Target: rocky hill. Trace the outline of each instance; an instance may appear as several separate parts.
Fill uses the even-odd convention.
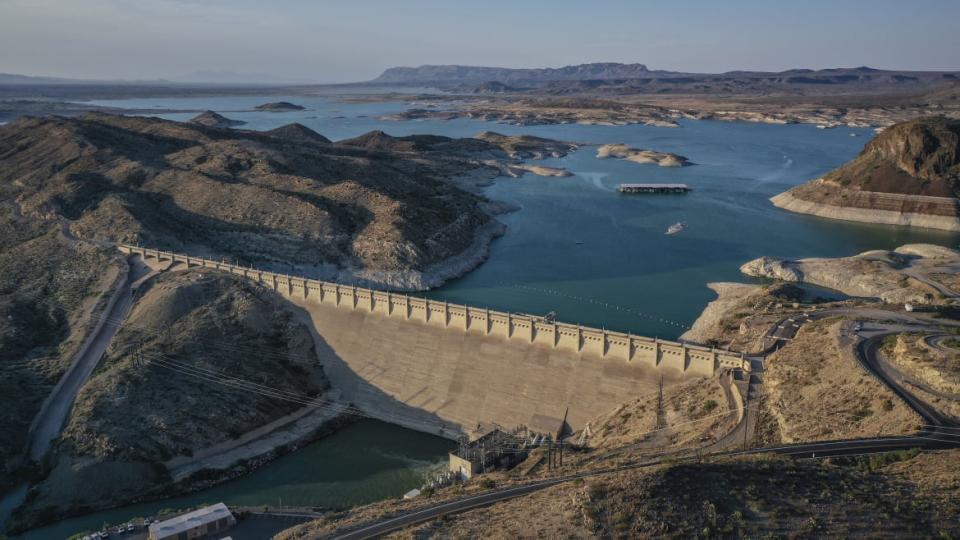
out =
[[[0,182],[9,198],[19,200],[26,217],[63,217],[77,236],[100,241],[125,242],[232,259],[264,267],[310,274],[323,278],[415,289],[433,286],[480,263],[490,239],[499,230],[480,206],[484,199],[455,188],[446,178],[470,172],[480,166],[476,161],[439,154],[430,156],[360,148],[356,145],[333,144],[301,127],[288,126],[268,133],[222,129],[157,119],[96,114],[77,118],[21,119],[0,128]],[[458,256],[464,260],[449,266]]]
[[[88,246],[75,245],[61,237],[56,223],[48,220],[31,220],[21,216],[17,205],[0,203],[0,493],[10,487],[15,470],[21,465],[31,423],[51,391],[69,367],[72,356],[80,349],[88,331],[96,325],[120,269],[119,263],[104,251]]]
[[[228,118],[213,111],[208,110],[200,114],[190,120],[193,123],[210,127],[232,127],[242,125],[244,125],[246,122]]]
[[[960,230],[960,208],[957,203],[960,189],[960,120],[941,117],[926,117],[897,124],[885,130],[870,141],[855,159],[817,179],[792,189],[771,199],[775,205],[792,211],[846,220],[905,225],[952,230]]]
[[[292,123],[264,132],[270,135],[280,138],[298,142],[317,143],[332,143],[329,139],[299,123]]]
[[[279,102],[274,102],[262,104],[254,107],[254,110],[261,111],[274,112],[295,111],[304,110],[305,108],[299,105],[284,101]]]
[[[205,269],[162,274],[148,281],[97,370],[78,394],[63,434],[54,449],[50,474],[33,488],[27,504],[16,515],[18,527],[124,502],[144,496],[155,496],[170,488],[170,478],[163,462],[179,456],[193,456],[197,451],[239,438],[243,434],[300,409],[328,388],[308,327],[294,320],[278,294],[245,280]]]

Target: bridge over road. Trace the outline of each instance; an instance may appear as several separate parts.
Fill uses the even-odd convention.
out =
[[[524,425],[541,432],[555,432],[564,425],[577,430],[593,418],[631,400],[654,391],[661,376],[667,385],[691,377],[712,377],[722,369],[737,368],[749,371],[749,363],[740,353],[547,320],[537,316],[503,312],[264,271],[192,256],[121,244],[120,251],[185,267],[211,268],[247,278],[280,293],[291,302],[293,310],[314,329],[318,354],[328,377],[345,398],[367,414],[399,425],[452,437],[488,422],[507,427]]]

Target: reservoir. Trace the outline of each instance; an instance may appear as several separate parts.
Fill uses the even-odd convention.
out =
[[[392,135],[431,134],[465,137],[487,130],[510,134],[527,134],[584,144],[576,153],[539,163],[570,170],[573,176],[501,178],[485,190],[487,197],[515,204],[521,210],[497,217],[509,227],[505,236],[493,242],[489,260],[474,271],[424,295],[434,298],[498,310],[539,314],[555,312],[558,320],[675,340],[715,296],[705,285],[717,281],[750,281],[739,273],[739,265],[762,255],[793,258],[846,256],[872,249],[890,249],[906,243],[928,242],[957,248],[960,238],[956,233],[844,222],[794,214],[773,207],[768,198],[819,176],[854,157],[872,135],[872,130],[843,128],[820,130],[811,125],[776,125],[711,121],[681,121],[681,127],[560,125],[516,126],[467,119],[394,122],[378,118],[420,105],[401,102],[342,102],[330,96],[232,96],[224,97],[156,98],[97,101],[100,106],[198,111],[157,115],[182,122],[207,109],[248,123],[241,128],[266,130],[296,121],[336,141],[380,129]],[[25,539],[63,538],[75,532],[150,514],[165,508],[183,508],[220,500],[229,504],[346,507],[397,496],[421,484],[426,471],[443,462],[453,442],[374,421],[362,421],[241,478],[196,494],[74,518],[24,535]],[[683,155],[696,165],[680,168],[665,168],[613,159],[595,159],[596,145],[610,143]],[[692,191],[683,195],[621,196],[616,187],[627,184],[686,184]],[[284,100],[304,106],[306,110],[274,113],[253,111],[254,105]],[[688,226],[676,235],[665,235],[668,226],[682,221]]]
[[[569,177],[540,177],[529,174],[520,179],[499,179],[485,191],[489,197],[519,205],[522,210],[498,217],[509,226],[506,235],[492,243],[490,260],[466,275],[426,294],[430,297],[492,309],[541,315],[554,311],[558,320],[675,340],[715,296],[705,285],[714,281],[749,281],[739,273],[739,265],[762,255],[793,258],[846,256],[873,249],[890,249],[909,242],[928,242],[956,248],[960,238],[957,233],[837,221],[790,213],[774,207],[767,199],[794,186],[819,176],[854,157],[873,134],[871,129],[817,129],[812,125],[779,125],[714,121],[681,121],[681,127],[561,125],[517,126],[468,119],[396,121],[378,119],[425,103],[384,102],[344,103],[327,96],[235,96],[200,98],[149,98],[94,102],[100,105],[136,108],[211,110],[248,123],[240,128],[264,130],[297,121],[336,141],[379,129],[392,135],[427,134],[467,137],[489,129],[507,134],[527,134],[589,145],[565,157],[537,163],[565,168],[575,174]],[[596,159],[595,145],[615,143],[687,156],[695,165],[681,168],[665,168],[613,159]],[[617,186],[628,183],[685,184],[693,190],[683,196],[619,196]],[[250,110],[258,104],[282,100],[302,105],[306,110],[275,113]],[[664,235],[671,223],[686,222],[686,229],[677,235]],[[189,120],[196,112],[158,115],[175,120]]]

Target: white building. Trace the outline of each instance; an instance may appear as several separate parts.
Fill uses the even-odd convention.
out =
[[[149,540],[188,540],[202,537],[209,534],[224,531],[236,524],[236,520],[224,503],[217,504],[199,509],[161,522],[154,523],[149,526]]]

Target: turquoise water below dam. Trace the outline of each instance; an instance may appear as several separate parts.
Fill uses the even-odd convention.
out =
[[[231,505],[258,506],[322,507],[329,509],[340,509],[394,497],[421,486],[429,472],[446,464],[447,454],[455,445],[452,441],[373,420],[365,420],[346,427],[323,439],[285,456],[245,476],[196,493],[170,499],[133,505],[70,519],[14,537],[21,540],[45,540],[62,539],[79,532],[96,530],[105,524],[117,525],[139,517],[152,516],[164,509],[182,509],[221,502]]]
[[[922,241],[957,247],[960,234],[835,221],[789,213],[771,206],[769,197],[822,174],[855,156],[873,133],[864,129],[817,130],[814,126],[685,121],[679,127],[550,125],[524,127],[464,119],[392,122],[377,117],[408,109],[409,103],[342,103],[328,97],[249,96],[231,97],[159,98],[101,101],[95,103],[118,107],[216,111],[248,123],[242,128],[269,129],[297,121],[334,140],[356,136],[377,128],[394,135],[425,133],[468,137],[486,129],[511,134],[529,134],[587,144],[624,143],[636,147],[683,154],[697,165],[678,169],[595,158],[596,147],[586,146],[564,158],[544,160],[545,165],[563,167],[574,173],[572,177],[500,179],[486,191],[491,198],[517,204],[522,210],[498,217],[510,227],[505,236],[493,242],[490,259],[471,273],[426,294],[430,297],[502,310],[540,314],[555,311],[560,320],[666,338],[677,338],[714,296],[705,284],[715,281],[749,281],[738,272],[739,265],[761,255],[788,257],[835,257]],[[58,538],[108,522],[119,522],[165,508],[180,508],[221,500],[231,504],[279,504],[340,507],[393,497],[420,485],[424,470],[443,461],[451,442],[373,421],[359,423],[272,463],[243,478],[193,495],[93,514],[34,531],[22,537],[32,539]],[[624,196],[616,193],[617,184],[634,182],[684,182],[694,189],[687,195]],[[273,113],[251,111],[256,104],[283,100],[303,105],[304,111]],[[669,224],[685,221],[689,227],[678,235],[664,235]],[[169,119],[188,120],[196,112],[158,114]]]

